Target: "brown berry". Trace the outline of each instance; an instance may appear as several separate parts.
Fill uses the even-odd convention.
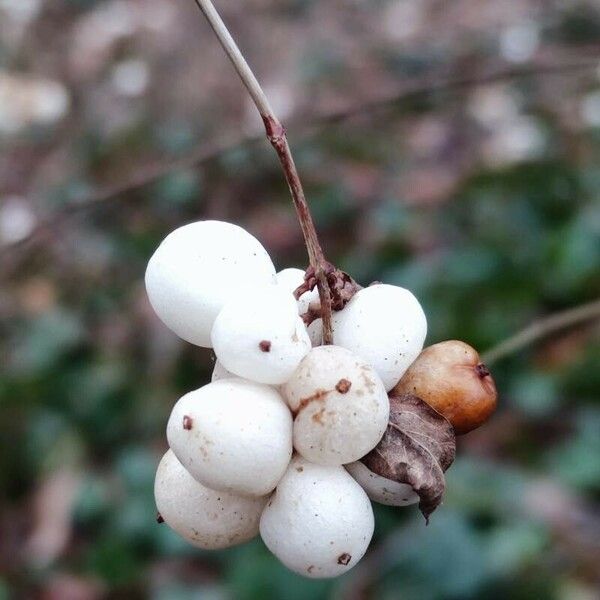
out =
[[[453,340],[449,340],[425,348],[405,373],[392,392],[396,394],[409,393],[418,396],[450,421],[457,434],[464,434],[478,427],[485,422],[494,411],[497,403],[497,393],[494,381],[487,367],[482,363],[476,350],[464,342]]]

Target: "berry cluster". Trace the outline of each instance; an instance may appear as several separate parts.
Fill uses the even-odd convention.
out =
[[[277,273],[267,252],[253,236],[234,224],[204,220],[180,228],[168,235],[150,259],[146,273],[146,285],[151,304],[162,321],[179,336],[196,345],[213,348],[217,358],[211,382],[185,395],[175,404],[166,427],[169,447],[158,468],[154,490],[160,519],[195,546],[207,549],[223,548],[249,540],[259,532],[267,547],[290,569],[308,577],[332,577],[342,574],[360,561],[370,542],[375,524],[370,500],[396,506],[418,503],[426,517],[442,499],[445,470],[454,458],[454,425],[458,434],[481,424],[495,408],[496,394],[493,381],[472,347],[451,340],[422,350],[427,328],[425,315],[417,299],[406,289],[382,283],[358,290],[343,308],[332,316],[334,345],[321,346],[321,320],[315,317],[307,328],[302,316],[319,314],[319,293],[305,284],[304,271],[289,268]],[[293,292],[305,289],[297,300]]]

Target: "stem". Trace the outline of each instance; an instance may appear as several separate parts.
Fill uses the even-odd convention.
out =
[[[267,137],[279,157],[301,227],[307,249],[310,264],[314,271],[320,299],[323,323],[323,344],[331,344],[333,340],[331,318],[332,305],[331,294],[326,274],[328,264],[325,259],[323,251],[320,245],[312,217],[287,139],[285,129],[274,113],[269,101],[255,76],[214,6],[211,0],[194,0],[205,16],[249,93],[263,120]]]
[[[486,352],[481,359],[488,365],[517,352],[529,345],[550,334],[587,321],[600,318],[600,299],[582,305],[553,314],[546,318],[538,320]]]

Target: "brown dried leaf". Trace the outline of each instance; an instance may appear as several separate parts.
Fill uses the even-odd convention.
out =
[[[373,472],[383,477],[402,483],[410,484],[420,498],[419,507],[427,522],[430,515],[441,503],[445,489],[444,471],[448,469],[455,457],[455,433],[450,423],[421,399],[411,394],[390,395],[390,414],[388,427],[381,441],[362,461]]]

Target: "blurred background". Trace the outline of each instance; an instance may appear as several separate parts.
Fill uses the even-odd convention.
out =
[[[307,258],[285,183],[256,111],[192,0],[0,0],[0,599],[86,600],[369,599],[395,600],[526,599],[591,600],[600,598],[600,341],[598,320],[562,331],[495,362],[493,370],[500,392],[500,410],[487,426],[460,439],[456,462],[447,474],[447,498],[426,527],[416,508],[376,507],[376,536],[367,557],[343,579],[311,582],[288,573],[258,540],[228,551],[209,553],[190,548],[156,521],[152,488],[155,468],[166,447],[165,424],[175,399],[209,380],[212,354],[178,340],[153,315],[143,289],[144,264],[169,230],[196,219],[215,218],[238,222],[262,240],[279,268],[306,265]],[[474,0],[219,0],[217,4],[285,124],[328,257],[364,284],[377,279],[411,288],[424,304],[429,320],[429,343],[457,337],[484,351],[541,317],[600,297],[600,6],[596,0],[505,0],[497,3]]]

